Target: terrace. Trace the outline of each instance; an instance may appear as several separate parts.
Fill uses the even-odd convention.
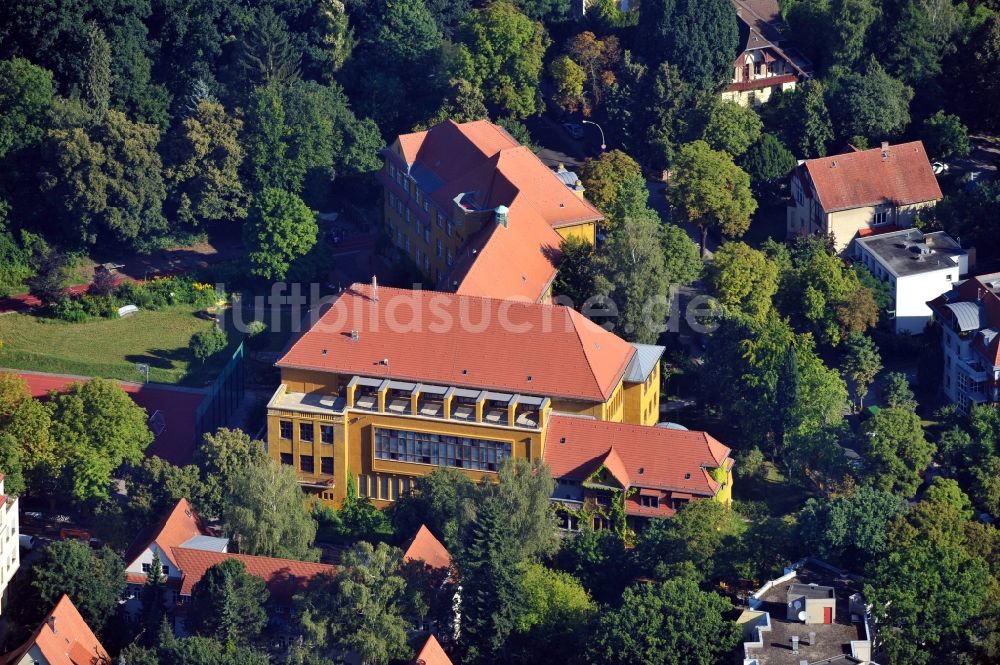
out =
[[[269,409],[293,411],[321,415],[342,415],[349,410],[353,410],[401,416],[484,424],[493,426],[531,430],[539,430],[550,403],[548,398],[508,393],[354,376],[337,395],[314,393],[289,392],[284,384],[279,387],[268,404]]]

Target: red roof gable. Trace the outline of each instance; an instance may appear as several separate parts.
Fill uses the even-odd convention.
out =
[[[109,665],[111,661],[109,655],[80,614],[67,595],[63,595],[52,611],[41,624],[29,641],[14,651],[2,657],[4,663],[15,663],[36,646],[49,665]]]
[[[567,307],[427,291],[378,288],[378,301],[371,299],[371,286],[355,284],[338,298],[311,329],[302,335],[278,362],[277,366],[519,393],[602,402],[610,397],[635,352],[633,346]],[[350,331],[358,331],[356,342]]]
[[[721,487],[705,470],[721,466],[728,468],[731,464],[729,457],[730,449],[706,433],[609,422],[578,417],[553,414],[550,418],[543,459],[550,467],[553,477],[583,480],[602,463],[613,473],[607,462],[613,452],[620,461],[630,487],[650,487],[687,492],[705,496],[714,496]]]
[[[416,665],[453,665],[451,661],[433,634],[431,634],[418,654],[413,662]]]
[[[172,556],[183,574],[183,580],[180,591],[181,595],[191,595],[192,589],[202,578],[209,568],[228,559],[236,559],[244,563],[248,573],[264,580],[273,600],[282,603],[288,603],[296,592],[304,588],[310,580],[319,575],[333,575],[336,571],[335,567],[330,565],[269,557],[217,552],[176,547],[171,550]]]
[[[200,535],[209,535],[195,510],[186,499],[180,499],[171,512],[160,522],[143,530],[131,543],[124,556],[124,560],[127,567],[132,563],[155,542],[162,551],[167,552],[194,537]]]
[[[922,142],[916,141],[887,147],[885,151],[879,148],[848,153],[822,158],[806,160],[803,166],[812,182],[823,210],[829,212],[882,204],[905,205],[940,200],[942,194]]]
[[[521,146],[503,128],[484,120],[458,124],[448,119],[424,132],[400,135],[397,142],[408,168],[434,175],[428,180],[438,185],[426,193],[441,210],[450,211],[456,199],[469,193],[479,210],[488,210],[503,205],[509,208],[508,227],[499,227],[490,222],[474,237],[470,238],[446,279],[446,287],[464,294],[504,298],[523,297],[535,302],[543,298],[555,275],[561,238],[552,228],[600,220],[604,217],[595,207],[575,194],[527,147]]]
[[[451,568],[452,560],[450,554],[443,544],[435,537],[425,525],[421,525],[416,535],[405,545],[403,558],[404,562],[422,561],[432,568]]]

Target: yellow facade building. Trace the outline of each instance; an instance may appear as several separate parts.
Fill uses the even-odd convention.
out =
[[[423,274],[425,281],[440,290],[500,298],[525,298],[536,303],[549,300],[563,238],[578,237],[595,244],[597,224],[604,216],[585,199],[582,185],[564,169],[552,171],[527,148],[519,145],[503,128],[484,120],[458,124],[448,120],[422,132],[401,135],[383,151],[384,165],[378,176],[383,186],[383,208],[386,233],[399,252],[407,256]]]

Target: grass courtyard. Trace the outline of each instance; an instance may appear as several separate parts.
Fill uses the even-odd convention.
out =
[[[198,308],[191,306],[176,306],[156,311],[141,311],[131,317],[122,319],[97,319],[81,323],[70,323],[23,314],[0,315],[0,367],[137,381],[142,379],[134,363],[149,363],[149,381],[202,387],[211,380],[229,357],[229,352],[223,352],[203,364],[194,357],[188,347],[191,335],[214,325],[196,315]]]

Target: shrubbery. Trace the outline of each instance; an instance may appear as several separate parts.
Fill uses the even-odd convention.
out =
[[[212,285],[195,281],[187,277],[163,277],[144,282],[124,281],[113,287],[105,296],[94,291],[78,296],[63,296],[49,307],[50,314],[57,319],[77,323],[93,318],[114,318],[118,316],[118,308],[127,305],[134,305],[143,310],[158,310],[175,305],[191,305],[199,307],[209,307],[225,296],[219,296]]]

